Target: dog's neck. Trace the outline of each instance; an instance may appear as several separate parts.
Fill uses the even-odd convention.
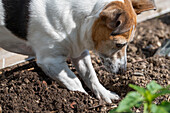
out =
[[[81,54],[82,51],[86,49],[93,50],[94,46],[92,38],[92,27],[94,23],[94,21],[98,18],[100,13],[104,7],[108,4],[113,1],[119,1],[124,2],[124,0],[81,0],[83,1],[77,0],[72,1],[68,0],[62,0],[61,4],[60,1],[51,0],[47,5],[46,8],[48,12],[45,13],[49,15],[47,17],[49,21],[49,24],[51,24],[55,30],[53,30],[59,32],[63,41],[64,45],[67,44],[68,46],[69,52],[70,50],[72,55],[69,55],[75,57],[76,57]]]

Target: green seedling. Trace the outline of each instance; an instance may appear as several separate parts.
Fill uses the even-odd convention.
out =
[[[129,84],[129,88],[130,87],[137,91],[132,91],[128,93],[124,99],[122,100],[117,108],[110,111],[110,113],[132,113],[131,108],[133,107],[137,107],[137,108],[143,105],[144,109],[143,113],[170,113],[170,102],[163,102],[159,105],[154,104],[153,101],[158,97],[163,95],[170,94],[170,85],[165,88],[164,88],[158,84],[154,81],[151,81],[146,87],[146,88],[141,87],[131,84]]]

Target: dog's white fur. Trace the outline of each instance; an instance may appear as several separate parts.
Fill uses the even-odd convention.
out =
[[[66,61],[65,63],[67,57],[70,57],[79,73],[80,77],[83,79],[86,84],[95,94],[99,99],[103,99],[107,102],[111,103],[111,99],[119,99],[118,95],[109,91],[102,86],[99,82],[91,62],[90,56],[87,50],[93,50],[94,46],[91,36],[92,32],[92,26],[94,22],[99,16],[99,14],[105,6],[109,3],[113,1],[120,1],[124,3],[124,0],[32,0],[30,4],[30,18],[28,34],[28,41],[20,39],[13,35],[10,31],[5,28],[4,23],[4,17],[2,4],[0,4],[0,47],[1,47],[9,51],[29,55],[35,55],[37,59],[37,64],[42,68],[44,72],[52,78],[59,81],[64,86],[71,90],[76,91],[86,92],[83,88],[81,82],[77,77],[68,67]]]
[[[0,0],[0,26],[3,26],[4,24],[4,11],[2,3],[2,0]]]

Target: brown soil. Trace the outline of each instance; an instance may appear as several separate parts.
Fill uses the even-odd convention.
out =
[[[67,112],[71,113],[76,112],[108,112],[112,108],[118,105],[119,101],[114,101],[113,104],[104,104],[97,100],[92,92],[85,86],[85,88],[91,96],[78,92],[73,92],[61,87],[54,81],[47,77],[36,64],[35,61],[30,61],[24,63],[7,68],[0,71],[0,108],[4,113],[31,112],[45,112],[49,113],[58,112]],[[128,87],[128,83],[136,84],[140,86],[144,86],[152,80],[154,80],[163,86],[167,86],[170,82],[170,57],[153,57],[153,55],[160,45],[164,40],[170,38],[170,14],[168,14],[163,16],[138,24],[136,36],[133,42],[129,45],[128,50],[128,71],[124,75],[116,74],[112,74],[105,71],[97,57],[92,53],[92,62],[94,66],[100,81],[106,88],[120,95],[121,98],[123,99],[128,92],[132,90],[132,89]],[[156,99],[155,103],[159,103],[163,100],[170,100],[170,98],[168,95]],[[68,63],[71,69],[77,74],[74,67],[72,65],[70,61]]]

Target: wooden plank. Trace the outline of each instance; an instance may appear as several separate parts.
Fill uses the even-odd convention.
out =
[[[24,62],[27,57],[28,59],[28,56],[26,56],[18,54],[12,53],[2,49],[1,47],[0,49],[0,69],[3,68],[11,66],[15,64],[17,64],[21,62]]]

